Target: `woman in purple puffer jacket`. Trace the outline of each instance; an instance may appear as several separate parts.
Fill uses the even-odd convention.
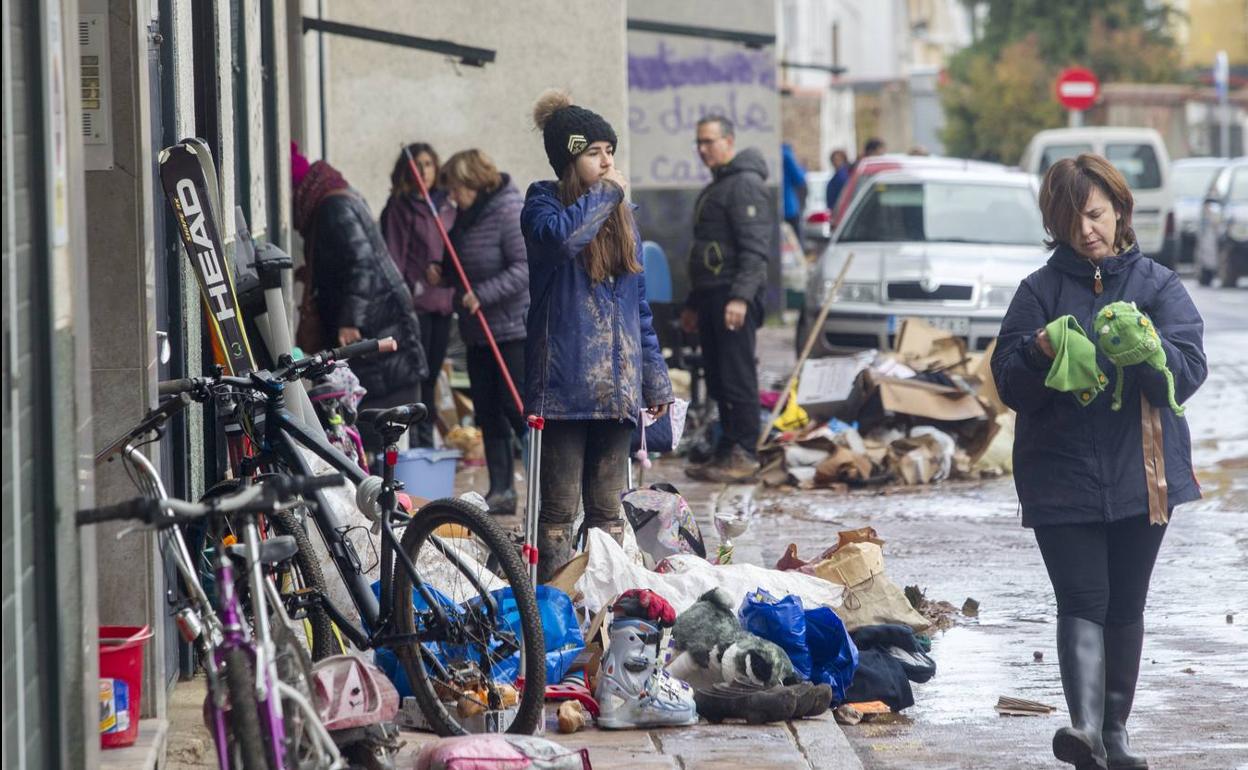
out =
[[[450,236],[472,289],[469,293],[461,286],[454,287],[460,334],[467,347],[467,364],[476,422],[482,432],[490,485],[486,498],[491,513],[507,515],[516,511],[513,465],[513,437],[525,431],[525,421],[513,399],[475,314],[483,313],[518,391],[523,392],[525,320],[529,305],[529,276],[525,242],[520,228],[521,196],[508,175],[500,172],[489,157],[476,148],[454,154],[442,168],[441,179],[458,211]]]

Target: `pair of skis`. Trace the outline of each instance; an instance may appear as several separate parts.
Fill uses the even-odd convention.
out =
[[[203,139],[194,138],[184,140],[161,151],[159,158],[160,177],[165,194],[177,222],[179,234],[195,274],[213,334],[214,345],[218,350],[218,360],[230,375],[238,376],[254,370],[256,366],[236,291],[231,261],[224,248],[220,225],[222,221],[217,173],[209,147]]]

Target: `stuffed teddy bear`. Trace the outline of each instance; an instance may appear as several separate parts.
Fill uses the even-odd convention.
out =
[[[1145,363],[1163,374],[1166,380],[1169,405],[1176,416],[1183,416],[1184,408],[1176,402],[1174,378],[1167,365],[1167,358],[1159,336],[1151,320],[1133,303],[1119,301],[1106,306],[1096,315],[1095,324],[1098,348],[1116,367],[1116,381],[1111,408],[1116,411],[1121,408],[1122,400],[1124,366]]]
[[[705,593],[692,605],[677,617],[672,630],[673,648],[679,653],[667,667],[673,674],[698,688],[725,682],[768,688],[781,684],[792,684],[798,680],[787,653],[778,645],[744,630],[734,610],[731,596],[720,587]]]

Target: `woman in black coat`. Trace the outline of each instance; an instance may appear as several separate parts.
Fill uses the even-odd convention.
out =
[[[292,172],[294,176],[294,223],[304,240],[305,280],[314,302],[303,307],[314,312],[318,319],[301,318],[298,344],[311,352],[330,345],[344,345],[365,338],[393,337],[399,346],[395,353],[354,359],[349,364],[367,392],[360,408],[384,408],[419,401],[419,385],[427,375],[427,365],[420,339],[419,324],[410,293],[364,200],[332,166],[322,160],[310,165],[296,150],[292,152]],[[382,442],[370,425],[358,425],[367,451],[380,451]]]
[[[1103,157],[1085,155],[1057,162],[1045,173],[1039,201],[1053,252],[1046,265],[1022,282],[1006,314],[992,361],[994,380],[1003,401],[1018,413],[1014,450],[1015,481],[1025,526],[1033,529],[1058,601],[1057,644],[1062,683],[1072,723],[1053,737],[1054,756],[1080,768],[1147,769],[1146,760],[1131,753],[1126,727],[1135,692],[1143,640],[1143,613],[1153,567],[1174,506],[1201,497],[1191,464],[1190,437],[1185,419],[1170,409],[1165,374],[1144,364],[1124,367],[1121,409],[1114,410],[1109,395],[1088,399],[1045,386],[1057,352],[1043,327],[1068,314],[1095,338],[1094,317],[1110,302],[1134,302],[1157,330],[1179,403],[1191,397],[1207,376],[1202,318],[1175,273],[1140,254],[1131,225],[1133,198],[1122,175]],[[1098,353],[1098,368],[1111,380],[1116,369]]]

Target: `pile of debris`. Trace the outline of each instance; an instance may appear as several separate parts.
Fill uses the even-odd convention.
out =
[[[992,379],[990,364],[993,347],[981,353],[967,351],[965,341],[914,317],[902,320],[893,352],[866,351],[848,356],[813,359],[803,362],[798,381],[762,451],[763,481],[774,486],[791,484],[806,489],[894,484],[917,485],[961,478],[982,478],[1012,473],[1013,412],[1001,402]]]

